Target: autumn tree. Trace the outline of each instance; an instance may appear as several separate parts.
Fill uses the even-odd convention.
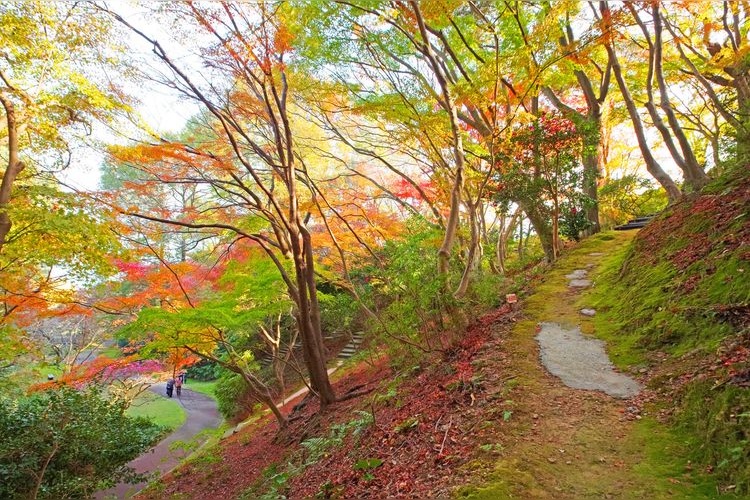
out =
[[[106,118],[122,107],[122,94],[109,82],[97,82],[90,78],[91,66],[105,62],[101,51],[112,28],[107,18],[82,4],[53,4],[39,1],[8,2],[0,8],[0,21],[5,28],[0,36],[3,52],[0,61],[0,99],[5,117],[4,137],[6,165],[0,186],[0,252],[7,242],[13,222],[11,217],[13,206],[14,186],[26,167],[38,171],[41,166],[53,169],[62,169],[70,161],[69,154],[70,133],[88,133],[93,120]],[[41,158],[46,155],[52,158],[53,163]]]
[[[565,10],[559,13],[561,26],[558,41],[560,51],[564,57],[542,79],[548,83],[542,87],[542,93],[553,104],[555,108],[575,123],[583,141],[581,156],[584,169],[583,188],[590,202],[586,210],[586,216],[590,224],[589,233],[597,233],[600,229],[598,198],[599,179],[602,174],[606,139],[604,115],[611,82],[612,66],[610,58],[601,54],[604,50],[596,37],[592,36],[596,31],[586,30],[588,36],[576,34],[571,20],[577,15],[577,11]]]
[[[639,27],[647,44],[649,65],[646,81],[647,98],[645,106],[654,125],[660,134],[672,158],[683,173],[684,187],[687,191],[698,191],[707,183],[708,179],[703,166],[698,161],[687,133],[678,117],[666,78],[665,61],[664,53],[669,44],[664,40],[665,31],[660,2],[653,2],[644,14],[642,7],[631,2],[623,3]],[[656,100],[656,92],[658,92],[658,106]],[[650,20],[644,17],[650,14]],[[656,89],[653,88],[656,81]]]
[[[117,73],[118,49],[116,45],[117,31],[109,20],[83,3],[53,3],[32,0],[5,2],[0,7],[0,47],[0,101],[3,119],[0,128],[1,159],[5,163],[1,171],[0,197],[0,356],[11,370],[17,368],[17,359],[32,346],[22,330],[34,322],[38,312],[50,317],[54,310],[64,315],[68,309],[57,305],[75,303],[79,300],[69,283],[90,283],[98,277],[113,272],[106,255],[118,253],[118,244],[101,217],[76,195],[61,187],[54,176],[79,159],[77,147],[85,141],[95,123],[110,122],[128,108],[120,89],[97,71],[108,71],[110,77]]]
[[[129,215],[169,225],[233,235],[253,242],[274,262],[287,287],[289,296],[295,305],[295,314],[312,388],[319,395],[322,409],[336,399],[328,378],[316,285],[315,256],[310,229],[310,215],[300,210],[300,203],[310,193],[306,173],[295,144],[294,119],[291,113],[290,87],[293,83],[286,65],[293,54],[283,16],[284,6],[260,4],[253,6],[223,3],[210,6],[183,4],[171,6],[167,12],[193,27],[200,42],[212,41],[204,53],[204,63],[215,72],[214,79],[222,85],[201,81],[200,76],[179,65],[157,41],[116,14],[111,14],[150,44],[158,61],[173,74],[170,84],[179,89],[184,97],[198,103],[211,117],[216,140],[210,143],[194,144],[166,141],[134,147],[117,153],[123,161],[138,164],[143,171],[155,160],[168,161],[173,170],[167,174],[156,166],[150,172],[149,183],[195,183],[215,192],[212,206],[206,206],[203,212],[176,219],[168,209],[148,214],[128,207],[120,207]],[[283,263],[286,258],[293,263],[291,270]]]
[[[295,329],[290,336],[282,336],[281,331],[269,331],[269,321],[289,314],[291,306],[284,281],[274,263],[256,246],[241,240],[222,253],[220,261],[205,266],[193,260],[175,263],[161,262],[156,264],[122,263],[122,281],[128,283],[130,291],[121,301],[133,304],[137,318],[120,328],[119,334],[139,346],[140,356],[162,360],[173,375],[200,359],[210,361],[239,376],[252,399],[268,407],[275,415],[281,428],[288,423],[276,406],[274,384],[260,372],[260,356],[269,343],[278,384],[283,384],[283,371],[289,368],[290,349],[284,357],[280,352],[284,340],[294,344],[297,333]],[[111,308],[117,304],[113,299]]]
[[[695,83],[690,92],[701,100],[714,116],[708,117],[695,116],[691,123],[703,130],[709,139],[714,156],[714,164],[719,165],[731,157],[727,153],[733,150],[735,160],[740,164],[747,161],[750,127],[747,118],[750,113],[750,73],[744,58],[748,47],[747,33],[748,29],[748,7],[746,3],[738,1],[715,2],[702,0],[671,5],[669,9],[655,7],[661,19],[660,31],[667,30],[671,36],[672,46],[677,52],[682,71],[689,74]],[[722,142],[722,137],[727,135],[733,139],[733,147],[727,148]],[[731,134],[723,134],[723,125],[728,126]]]

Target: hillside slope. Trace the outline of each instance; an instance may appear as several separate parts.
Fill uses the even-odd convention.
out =
[[[730,173],[708,186],[702,193],[674,205],[639,233],[632,244],[610,260],[599,280],[609,285],[597,288],[597,307],[604,313],[595,321],[598,334],[607,339],[621,367],[637,367],[647,373],[646,380],[664,420],[672,423],[689,443],[689,458],[721,482],[725,491],[750,494],[750,170],[744,168]]]
[[[263,418],[193,459],[146,493],[149,498],[384,498],[428,498],[454,496],[473,498],[715,498],[747,492],[748,361],[747,322],[748,288],[748,185],[739,173],[711,186],[703,196],[681,202],[639,233],[600,234],[578,245],[551,268],[536,269],[529,289],[520,291],[521,309],[511,310],[507,305],[475,320],[454,347],[409,364],[372,353],[338,372],[337,394],[366,393],[335,405],[321,417],[314,402],[283,409],[292,415],[290,431],[277,436],[275,422]],[[613,362],[648,388],[638,396],[624,401],[599,392],[569,388],[541,367],[536,336],[538,323],[548,321],[579,326],[584,333],[605,338]],[[590,269],[595,285],[585,291],[571,290],[565,275],[581,268]],[[580,314],[580,308],[594,306],[598,310],[593,319]]]

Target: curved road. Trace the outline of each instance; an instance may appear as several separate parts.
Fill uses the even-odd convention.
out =
[[[217,409],[216,402],[207,396],[189,389],[187,385],[182,388],[182,396],[174,399],[181,403],[186,412],[186,420],[183,425],[160,442],[153,448],[144,454],[130,462],[130,466],[140,473],[146,472],[159,476],[172,469],[191,452],[182,449],[170,450],[170,445],[177,441],[190,441],[200,432],[206,429],[218,427],[222,420]],[[98,492],[94,497],[98,499],[108,499],[115,498],[122,499],[129,498],[145,487],[146,482],[132,485],[122,483],[110,489]],[[165,384],[152,385],[151,390],[165,398]]]

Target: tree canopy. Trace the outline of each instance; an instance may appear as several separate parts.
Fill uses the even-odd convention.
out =
[[[328,375],[334,357],[356,331],[402,355],[444,350],[474,309],[497,304],[500,286],[534,261],[556,261],[573,242],[699,193],[715,175],[747,165],[750,99],[746,1],[487,1],[293,0],[141,3],[127,8],[116,3],[15,0],[0,5],[0,95],[2,105],[0,211],[0,373],[12,375],[15,395],[38,382],[38,367],[59,366],[69,387],[82,377],[105,386],[120,376],[99,376],[120,362],[100,359],[89,364],[58,352],[66,319],[101,333],[77,347],[95,356],[113,343],[129,344],[125,365],[151,359],[172,375],[198,362],[209,364],[274,413],[281,428],[289,422],[275,405],[290,383],[309,386],[323,410],[350,395],[336,393]],[[161,94],[176,108],[195,110],[180,131],[161,131],[142,116],[144,95]],[[4,407],[7,422],[47,405],[94,401],[88,394],[53,390]],[[103,155],[99,189],[84,192],[61,181],[61,173],[86,160],[86,150]],[[114,406],[90,408],[90,413],[118,413]],[[142,445],[151,431],[133,429]],[[41,476],[31,482],[42,492]]]

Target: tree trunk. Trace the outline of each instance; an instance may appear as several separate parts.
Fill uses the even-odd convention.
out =
[[[0,185],[0,253],[1,253],[12,225],[12,222],[7,211],[10,205],[12,188],[17,177],[24,168],[24,164],[19,159],[19,155],[18,132],[15,109],[12,101],[5,95],[0,92],[0,101],[5,109],[7,126],[8,142],[8,163]]]
[[[277,420],[280,429],[286,428],[288,424],[288,420],[286,418],[281,412],[277,406],[267,387],[264,386],[260,387],[255,382],[246,372],[242,371],[241,376],[257,400],[268,407]]]
[[[532,225],[540,240],[545,256],[546,262],[554,262],[556,255],[554,248],[554,239],[551,226],[547,217],[540,212],[538,208],[530,204],[525,203],[520,205]]]
[[[465,295],[469,285],[472,272],[478,267],[474,264],[479,260],[479,248],[481,245],[477,212],[479,203],[475,204],[469,201],[466,204],[469,214],[470,220],[471,240],[470,240],[468,257],[462,277],[458,287],[453,296],[460,299]]]
[[[438,272],[443,275],[448,273],[450,256],[459,224],[459,219],[464,178],[464,172],[465,156],[459,124],[458,113],[448,81],[444,73],[444,68],[437,59],[430,43],[428,32],[420,7],[420,3],[416,0],[411,0],[410,2],[419,30],[422,40],[421,44],[414,42],[418,50],[422,52],[430,65],[441,90],[442,100],[439,104],[447,111],[449,115],[452,139],[452,145],[455,164],[455,170],[451,192],[451,200],[450,211],[442,244],[438,252]]]
[[[326,363],[325,348],[323,344],[317,293],[315,285],[314,268],[310,236],[306,229],[300,225],[291,233],[291,242],[298,292],[296,317],[301,338],[305,360],[312,388],[318,394],[322,410],[335,401],[336,397],[328,377]]]
[[[586,210],[587,219],[591,225],[586,229],[585,234],[590,235],[598,233],[601,229],[599,217],[598,196],[598,181],[601,175],[600,168],[600,159],[599,155],[600,139],[598,132],[594,141],[585,133],[583,140],[583,153],[582,157],[583,169],[583,191],[591,205]],[[596,119],[596,130],[600,131],[600,122]]]
[[[629,115],[631,119],[638,143],[641,152],[648,171],[660,184],[666,192],[671,204],[681,198],[682,194],[676,184],[667,173],[663,170],[658,162],[653,156],[648,145],[643,126],[634,101],[628,87],[623,75],[622,70],[613,47],[612,43],[606,43],[605,47],[612,63],[613,72],[627,109]],[[606,2],[602,2],[602,12],[604,19],[611,19],[611,14],[608,6]],[[611,30],[611,26],[605,27]]]
[[[655,69],[655,74],[660,94],[660,106],[666,115],[669,125],[679,144],[683,154],[684,162],[682,169],[685,176],[685,184],[691,191],[698,191],[703,188],[708,181],[708,177],[703,168],[698,162],[692,147],[679,122],[669,99],[668,91],[664,77],[662,61],[662,21],[658,2],[654,2],[652,6],[652,13],[654,25],[655,41],[654,45]]]
[[[521,214],[521,210],[517,208],[506,225],[506,217],[504,214],[501,219],[501,225],[499,229],[495,252],[496,262],[497,267],[500,274],[505,274],[506,270],[505,264],[507,257],[507,242],[510,236],[513,232]],[[521,228],[521,240],[523,235],[523,231]]]

